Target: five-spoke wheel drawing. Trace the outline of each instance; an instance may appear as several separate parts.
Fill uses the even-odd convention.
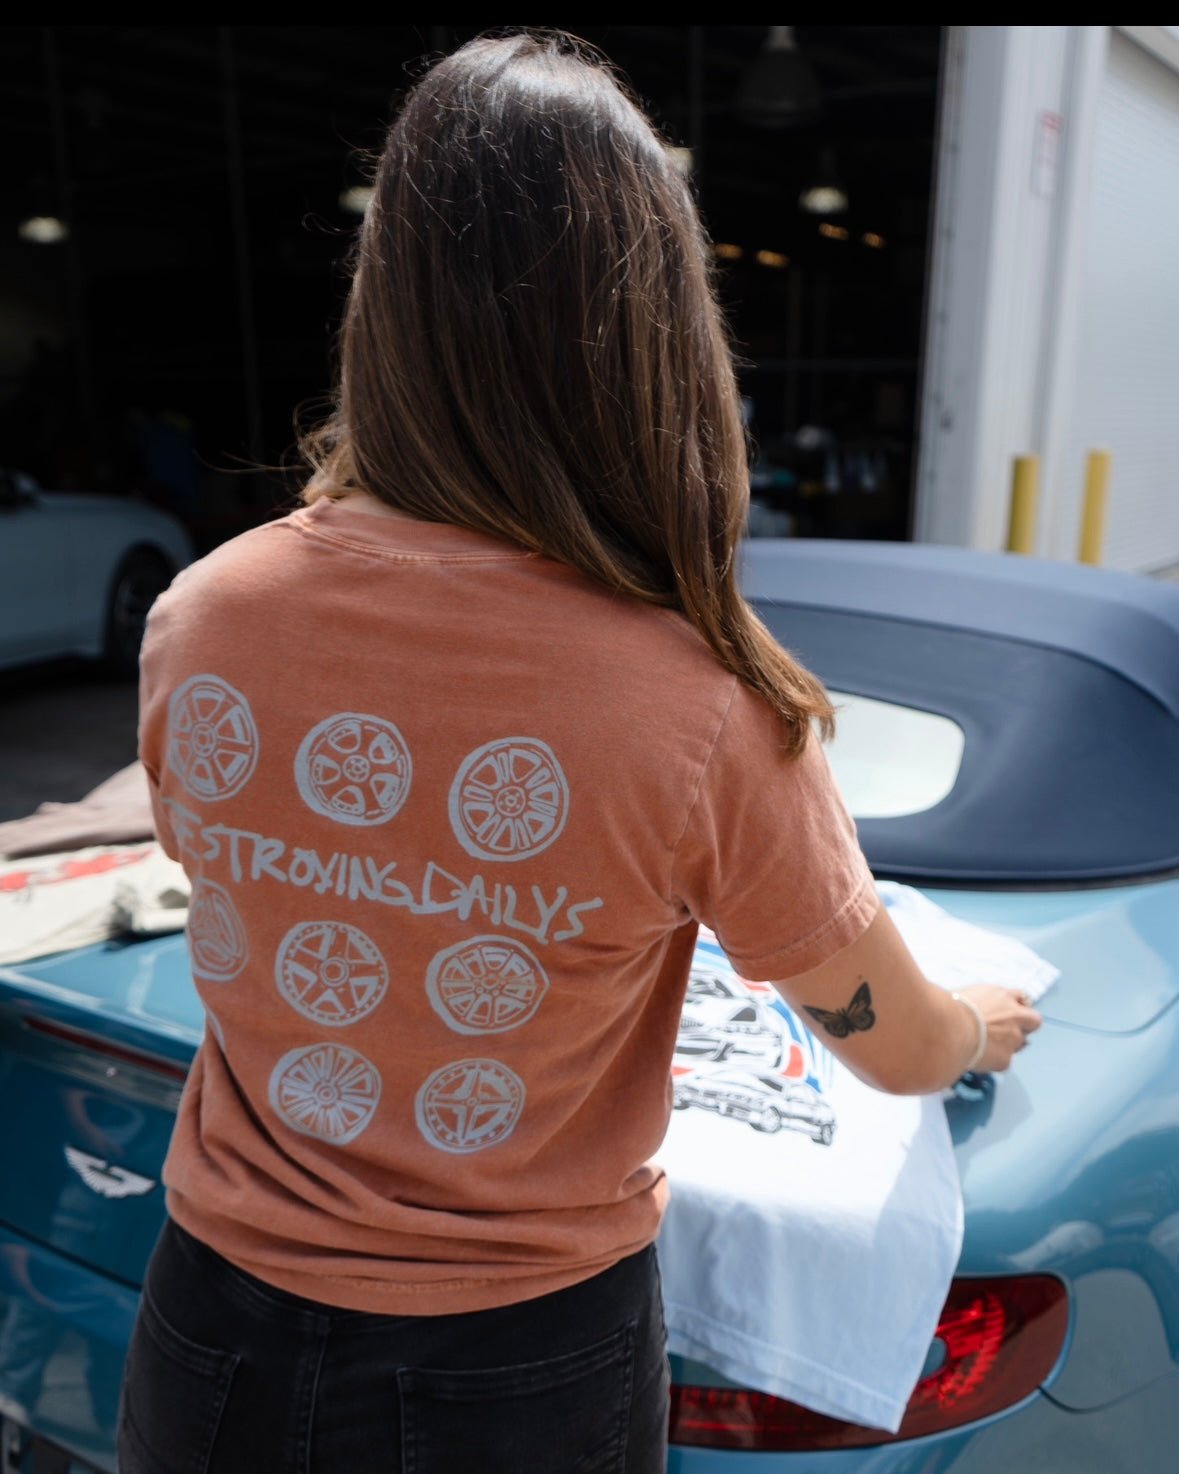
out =
[[[169,703],[167,761],[191,796],[208,801],[219,801],[238,793],[251,778],[258,760],[258,734],[247,700],[235,688],[214,675],[195,675],[174,691]]]
[[[420,1089],[416,1099],[417,1123],[427,1141],[443,1151],[460,1154],[471,1153],[500,1143],[512,1134],[522,1111],[525,1098],[525,1085],[510,1069],[495,1060],[469,1059],[449,1064],[431,1074]]]
[[[548,979],[539,961],[520,943],[497,936],[480,936],[447,948],[434,957],[427,972],[426,987],[432,1005],[449,1027],[462,1034],[502,1033],[532,1018],[548,988]]]
[[[461,764],[450,790],[449,811],[455,835],[467,852],[477,858],[496,860],[522,860],[542,852],[559,836],[566,822],[569,800],[568,787],[562,769],[550,747],[536,738],[513,737],[490,742],[471,753]]]
[[[396,725],[382,718],[360,713],[338,713],[315,725],[300,744],[295,761],[295,775],[299,793],[312,810],[340,823],[361,826],[383,825],[399,811],[408,796],[412,775],[412,761],[409,749]]]
[[[269,1096],[271,1107],[295,1131],[343,1145],[353,1140],[367,1127],[377,1107],[382,1088],[378,1071],[362,1054],[331,1043],[322,1043],[291,1050],[279,1060],[270,1077]]]
[[[352,925],[328,921],[314,921],[298,924],[287,933],[276,952],[275,975],[279,991],[297,1011],[318,1023],[333,1026],[350,1024],[369,1014],[384,997],[389,981],[388,968],[378,948],[365,933]]]

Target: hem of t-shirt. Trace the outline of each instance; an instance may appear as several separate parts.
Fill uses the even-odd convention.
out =
[[[739,1384],[799,1403],[819,1413],[896,1433],[903,1417],[910,1392],[900,1384],[905,1378],[885,1373],[882,1379],[896,1382],[894,1394],[865,1385],[839,1369],[720,1322],[694,1308],[665,1298],[664,1310],[670,1352],[702,1361]]]
[[[865,869],[860,884],[842,905],[818,927],[784,947],[753,955],[726,950],[729,960],[741,975],[753,981],[776,981],[805,973],[826,962],[860,938],[874,919],[881,905],[871,873]]]
[[[166,1206],[169,1217],[194,1238],[240,1270],[278,1290],[321,1305],[378,1314],[434,1316],[500,1308],[573,1287],[605,1271],[654,1242],[659,1227],[636,1242],[624,1244],[595,1259],[540,1271],[534,1265],[498,1265],[494,1276],[466,1273],[412,1283],[393,1279],[395,1260],[372,1260],[375,1272],[370,1275],[317,1274],[259,1260],[240,1251],[229,1236],[217,1232],[215,1222],[198,1210],[190,1213],[190,1201],[174,1189],[167,1189]],[[377,1265],[389,1269],[388,1275],[376,1271]]]

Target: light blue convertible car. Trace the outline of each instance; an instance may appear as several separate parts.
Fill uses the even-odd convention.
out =
[[[897,1436],[846,1424],[729,1382],[698,1363],[674,1361],[672,1474],[993,1474],[996,1469],[1066,1474],[1171,1474],[1179,1465],[1179,603],[1179,589],[1109,572],[918,546],[763,542],[748,547],[747,590],[776,634],[824,677],[846,709],[832,758],[877,875],[915,883],[949,913],[1022,939],[1062,971],[1044,1002],[1045,1026],[1003,1079],[967,1078],[947,1105],[967,1207],[961,1262],[923,1372]],[[114,1467],[112,1439],[119,1376],[144,1264],[162,1220],[160,1171],[176,1102],[203,1024],[181,937],[95,946],[0,970],[0,1474]]]

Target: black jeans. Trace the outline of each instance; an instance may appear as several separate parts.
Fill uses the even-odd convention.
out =
[[[151,1260],[126,1366],[118,1436],[119,1474],[440,1474],[661,1474],[665,1470],[668,1384],[664,1324],[653,1247],[570,1289],[505,1307],[454,1315],[393,1317],[329,1307],[285,1293],[245,1273],[169,1221]]]

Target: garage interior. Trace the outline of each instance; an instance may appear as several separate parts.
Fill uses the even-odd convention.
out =
[[[0,233],[0,463],[33,474],[44,486],[146,497],[182,518],[202,551],[291,504],[295,410],[305,424],[322,412],[331,379],[331,339],[346,285],[340,265],[363,207],[364,152],[379,147],[385,122],[428,59],[477,33],[465,27],[6,26],[2,229]],[[619,65],[689,167],[716,250],[721,291],[732,323],[753,436],[754,532],[903,538],[910,534],[916,410],[941,33],[939,27],[606,27],[573,28]]]

